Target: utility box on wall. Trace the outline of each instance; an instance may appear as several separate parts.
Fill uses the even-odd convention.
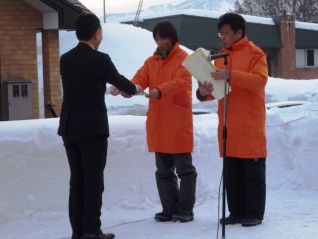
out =
[[[33,118],[32,103],[32,81],[6,81],[2,83],[2,120],[18,120],[31,119]]]

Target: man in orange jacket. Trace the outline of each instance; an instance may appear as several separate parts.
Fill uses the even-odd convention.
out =
[[[254,226],[262,223],[265,209],[266,188],[265,175],[266,144],[265,123],[265,86],[267,82],[268,72],[266,57],[262,50],[253,44],[245,35],[245,21],[243,17],[237,14],[231,13],[223,14],[219,19],[218,26],[219,36],[223,44],[223,48],[219,53],[226,53],[230,54],[228,60],[229,72],[228,70],[229,82],[232,90],[228,96],[228,107],[227,126],[228,130],[227,139],[227,160],[225,166],[227,202],[230,214],[225,220],[225,224],[233,224],[240,223],[244,226]],[[223,150],[222,137],[224,100],[222,98],[218,104],[219,128],[218,134],[220,155],[223,156]],[[202,101],[206,100],[213,99],[211,93],[213,89],[213,84],[200,84],[197,93],[198,99]],[[216,80],[224,80],[224,63],[223,59],[219,59],[215,61],[218,70],[211,76]]]
[[[157,24],[153,31],[153,37],[158,47],[153,55],[148,58],[133,78],[132,81],[138,87],[141,92],[149,87],[149,108],[147,115],[146,127],[148,148],[149,152],[155,152],[156,164],[157,169],[156,174],[156,180],[163,211],[155,214],[155,220],[160,221],[172,221],[188,222],[194,220],[193,210],[195,199],[196,179],[197,175],[196,170],[192,163],[193,139],[192,96],[192,78],[190,74],[181,64],[187,56],[186,52],[180,48],[176,28],[169,22],[165,21]],[[178,184],[177,175],[180,180],[180,188]]]

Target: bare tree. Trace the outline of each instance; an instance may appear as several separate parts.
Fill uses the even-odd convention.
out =
[[[242,4],[243,12],[245,14],[253,15],[253,11],[252,4],[253,0],[244,0]]]
[[[269,16],[281,15],[286,14],[295,15],[296,20],[310,22],[318,22],[318,0],[243,0],[242,4],[240,4],[242,9],[242,13],[253,15],[264,16],[270,17]]]
[[[243,14],[244,12],[243,13],[243,8],[241,4],[238,0],[236,0],[234,3],[234,12],[239,14]]]

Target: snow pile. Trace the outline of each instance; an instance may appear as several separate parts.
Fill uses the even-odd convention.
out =
[[[291,188],[299,190],[304,189],[318,190],[318,178],[316,174],[318,168],[317,153],[318,138],[316,136],[318,132],[317,122],[318,118],[318,102],[313,103],[308,103],[301,106],[297,106],[285,108],[274,108],[267,111],[267,131],[268,153],[268,168],[267,172],[268,178],[268,185],[272,188]]]
[[[270,76],[268,82],[266,86],[266,102],[289,101],[303,101],[318,102],[318,80],[289,80],[278,78],[272,78]]]
[[[0,224],[16,219],[20,216],[32,216],[34,212],[50,210],[55,211],[67,210],[68,180],[69,174],[67,161],[61,139],[56,134],[58,119],[53,119],[9,122],[1,122],[0,127],[0,174],[2,178],[0,185],[0,191],[3,192],[0,199]],[[268,153],[268,189],[277,189],[318,190],[318,179],[315,175],[318,165],[316,158],[318,141],[317,136],[318,103],[309,103],[304,105],[281,109],[275,108],[269,110],[267,115]],[[155,169],[154,160],[154,155],[147,152],[144,116],[110,116],[110,122],[111,136],[109,142],[108,160],[105,174],[106,190],[104,200],[104,207],[114,209],[146,209],[159,204],[154,174]],[[217,196],[218,185],[222,165],[218,155],[217,136],[217,114],[208,114],[206,115],[194,116],[195,130],[195,146],[193,157],[198,173],[197,198],[198,203],[203,202],[207,196]]]

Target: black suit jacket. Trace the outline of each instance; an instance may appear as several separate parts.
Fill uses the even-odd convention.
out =
[[[60,57],[60,71],[62,79],[63,91],[63,100],[58,133],[61,136],[80,136],[109,135],[109,131],[106,106],[104,97],[106,88],[106,83],[109,83],[128,94],[132,95],[136,93],[136,87],[131,82],[121,75],[117,71],[109,56],[105,54],[93,49],[88,44],[80,43],[74,48]]]

